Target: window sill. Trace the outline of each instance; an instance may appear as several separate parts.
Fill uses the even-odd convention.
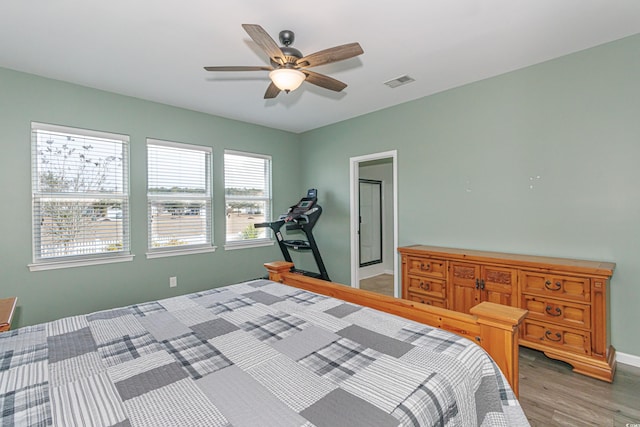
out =
[[[169,250],[150,252],[146,252],[146,258],[151,259],[169,257],[186,255],[204,253],[209,253],[214,252],[218,248],[215,246],[209,246],[211,247],[183,249]]]
[[[275,242],[272,240],[262,240],[254,242],[249,242],[243,241],[233,242],[225,244],[224,249],[227,250],[233,250],[249,248],[264,247],[269,246],[273,246]]]
[[[77,260],[73,260],[49,262],[42,262],[29,264],[28,267],[31,272],[38,271],[42,271],[56,269],[60,269],[96,265],[133,261],[134,255],[128,254],[129,255],[114,256],[108,257]]]

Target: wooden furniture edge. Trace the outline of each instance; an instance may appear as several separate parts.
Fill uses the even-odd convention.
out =
[[[609,346],[606,358],[601,359],[597,359],[590,357],[563,351],[560,349],[552,349],[542,346],[537,346],[533,343],[529,342],[523,342],[522,345],[533,349],[541,351],[548,357],[552,359],[560,360],[571,365],[573,371],[581,374],[607,382],[612,383],[614,378],[617,366],[616,355],[616,351],[613,346]]]
[[[0,332],[10,331],[11,324],[17,303],[17,297],[11,297],[9,298],[0,299],[0,305],[3,309],[10,305],[10,309],[6,311],[7,313],[6,318],[0,319]]]
[[[277,261],[263,264],[268,270],[270,280],[372,308],[452,332],[472,340],[477,343],[486,350],[501,370],[517,396],[519,396],[518,332],[520,324],[527,314],[526,310],[501,305],[488,302],[483,302],[473,308],[472,314],[461,313],[412,301],[392,297],[310,277],[289,271],[294,267],[293,262]]]

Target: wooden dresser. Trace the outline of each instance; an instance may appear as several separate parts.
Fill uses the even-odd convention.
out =
[[[0,332],[10,331],[11,324],[15,310],[17,298],[15,297],[0,299]]]
[[[609,343],[609,300],[608,295],[609,281],[615,267],[613,263],[548,257],[415,245],[399,248],[402,259],[402,298],[466,313],[481,301],[487,301],[527,309],[529,313],[520,330],[520,344],[542,351],[549,357],[567,362],[572,365],[575,372],[611,382],[615,371],[615,350]]]

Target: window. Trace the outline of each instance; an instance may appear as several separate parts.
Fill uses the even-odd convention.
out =
[[[229,246],[266,243],[272,244],[270,236],[267,232],[268,228],[255,228],[253,224],[271,221],[271,156],[237,152],[226,150],[224,157],[226,222],[226,242]]]
[[[115,261],[131,260],[129,243],[128,136],[36,123],[32,123],[32,157],[33,263],[29,266],[32,271],[36,270]]]
[[[211,159],[212,148],[151,139],[147,139],[147,160],[148,178],[147,183],[149,252],[147,256],[151,258],[158,256],[179,255],[197,252],[213,251],[211,226],[212,220]]]

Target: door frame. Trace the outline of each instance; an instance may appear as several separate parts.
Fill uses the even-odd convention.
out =
[[[350,158],[350,234],[351,256],[351,287],[359,288],[359,239],[358,235],[359,221],[359,169],[360,163],[375,160],[387,159],[391,158],[392,162],[393,189],[393,255],[394,296],[400,298],[399,279],[399,265],[397,253],[398,243],[398,195],[397,150],[389,151],[369,154]]]

